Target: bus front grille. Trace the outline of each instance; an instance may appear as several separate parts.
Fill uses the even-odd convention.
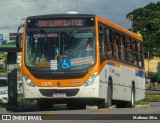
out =
[[[68,96],[73,96],[77,95],[77,94],[79,91],[79,89],[57,89],[59,90],[55,89],[57,90],[51,89],[39,89],[40,93],[44,96],[49,97],[53,97],[53,93],[65,93],[67,97]]]

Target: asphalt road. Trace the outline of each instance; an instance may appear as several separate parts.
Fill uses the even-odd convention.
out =
[[[136,122],[141,123],[141,122],[150,123],[152,120],[152,123],[156,123],[160,122],[160,102],[153,102],[155,103],[151,103],[150,106],[146,106],[145,108],[118,108],[100,109],[96,109],[96,107],[87,107],[87,109],[85,110],[67,110],[65,106],[66,105],[57,105],[53,107],[54,108],[49,111],[40,111],[37,109],[35,108],[32,112],[31,109],[27,110],[19,110],[15,112],[10,111],[6,111],[3,109],[1,109],[0,114],[0,118],[2,118],[2,115],[11,115],[11,117],[16,121],[12,121],[13,123],[22,122],[22,121],[17,121],[16,116],[19,117],[29,120],[33,120],[34,119],[33,116],[37,117],[38,123],[43,122],[48,123],[52,122],[53,123],[63,123],[61,122],[70,123],[75,123],[73,122],[80,123],[104,123],[108,123],[106,122],[112,123],[116,122],[117,123],[130,123],[132,120],[132,123]],[[36,123],[36,121],[23,121],[23,123],[26,122],[32,123],[32,122]],[[0,121],[0,123],[6,122],[7,121]],[[147,119],[143,120],[142,118],[149,118]],[[43,119],[43,121],[39,121],[42,119]],[[142,119],[136,119],[139,118],[140,118]]]

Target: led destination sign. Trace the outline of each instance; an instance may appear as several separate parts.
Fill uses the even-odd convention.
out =
[[[46,28],[50,27],[48,28],[57,27],[76,27],[89,26],[93,26],[95,25],[94,18],[65,18],[59,19],[61,18],[57,19],[59,18],[47,18],[45,19],[28,19],[27,23],[27,27],[32,28]]]
[[[48,27],[63,26],[83,26],[83,20],[81,19],[72,19],[68,20],[39,20],[38,22],[38,26],[41,27]]]

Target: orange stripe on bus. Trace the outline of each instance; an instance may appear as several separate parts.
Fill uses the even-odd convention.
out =
[[[114,66],[117,67],[123,66],[137,70],[139,70],[143,72],[144,72],[144,69],[139,68],[129,65],[128,65],[124,63],[119,62],[115,60],[107,60],[103,62],[100,66],[100,72],[101,72],[105,65],[106,65],[111,62],[114,63]]]
[[[121,64],[117,62],[115,63],[115,67],[120,67]]]

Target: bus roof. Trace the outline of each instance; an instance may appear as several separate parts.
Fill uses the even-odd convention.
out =
[[[111,20],[108,20],[99,16],[96,16],[97,20],[98,20],[103,23],[108,25],[113,28],[120,31],[121,32],[125,33],[126,34],[139,40],[142,41],[142,37],[141,34],[137,34],[119,25],[110,21]]]
[[[43,19],[48,18],[60,18],[73,17],[95,17],[95,15],[91,14],[47,14],[49,15],[45,15],[31,16],[27,17],[27,19],[38,19],[38,18],[42,19],[45,18]]]
[[[47,14],[49,15],[44,15],[30,16],[26,18],[29,19],[38,19],[53,18],[64,18],[69,17],[73,18],[76,17],[74,18],[81,17],[79,18],[83,17],[94,18],[94,17],[98,19],[97,20],[101,21],[101,22],[106,24],[115,29],[120,31],[133,37],[137,39],[142,41],[142,36],[139,34],[134,33],[123,27],[115,23],[114,23],[107,19],[101,17],[97,15],[91,14]]]

